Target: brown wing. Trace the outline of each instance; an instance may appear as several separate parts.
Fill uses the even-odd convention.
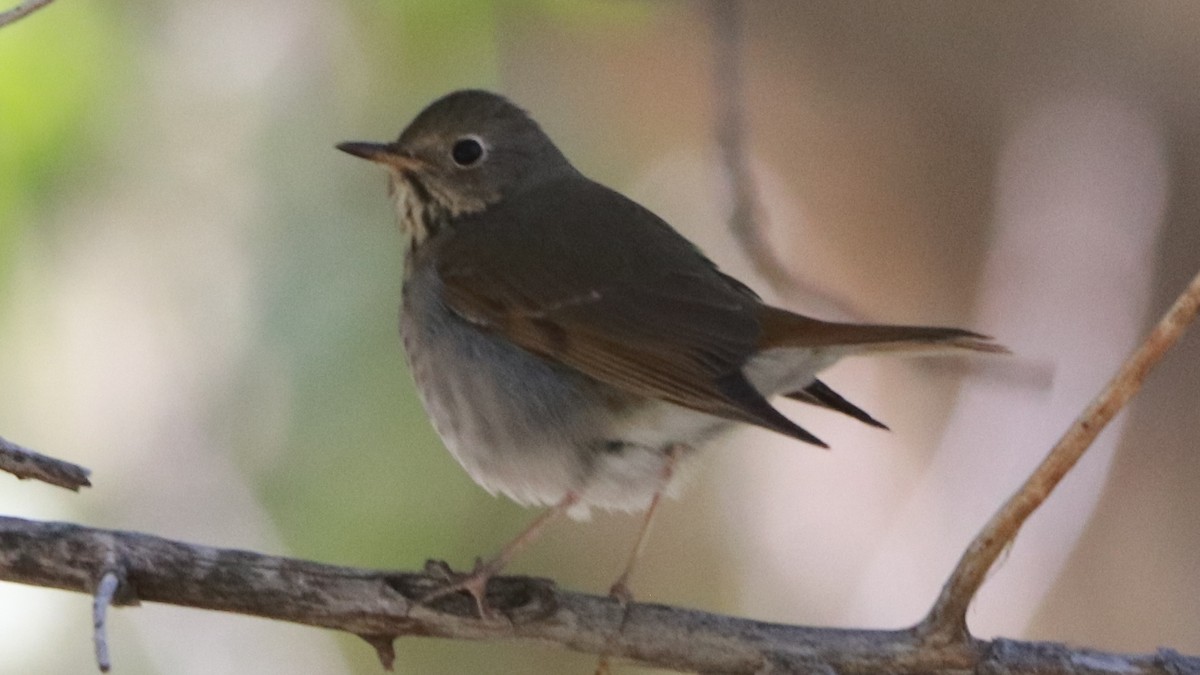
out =
[[[436,244],[439,275],[447,305],[462,317],[530,351],[623,390],[725,418],[758,425],[813,444],[825,444],[775,410],[746,379],[741,369],[760,343],[757,296],[720,273],[694,247],[655,216],[616,193],[592,183],[574,183],[513,198],[478,217],[465,219]],[[548,214],[570,214],[569,220]]]

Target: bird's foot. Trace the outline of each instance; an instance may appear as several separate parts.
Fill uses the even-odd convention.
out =
[[[625,621],[628,617],[629,605],[635,600],[628,584],[629,573],[627,569],[612,585],[609,590],[609,597],[617,601],[625,614],[621,626],[623,631]],[[602,654],[593,675],[611,675],[610,658],[608,654]]]
[[[634,596],[628,585],[627,575],[623,574],[612,585],[609,590],[609,596],[617,601],[622,607],[626,607],[634,601]]]
[[[427,568],[431,573],[444,577],[446,585],[431,592],[422,597],[419,602],[427,606],[439,599],[460,592],[466,592],[473,598],[480,619],[495,619],[497,615],[491,608],[486,597],[487,585],[490,579],[502,569],[503,565],[494,560],[486,562],[477,557],[472,571],[468,573],[456,573],[443,563]]]

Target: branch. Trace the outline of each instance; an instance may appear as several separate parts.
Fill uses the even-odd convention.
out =
[[[1140,388],[1146,376],[1176,342],[1200,310],[1200,275],[1198,273],[1138,349],[1129,357],[1106,387],[1077,419],[1024,484],[993,516],[970,544],[918,630],[932,642],[955,641],[967,636],[966,613],[969,605],[998,556],[1009,546],[1028,517],[1041,505],[1111,420]]]
[[[106,595],[97,606],[148,601],[237,613],[344,631],[364,637],[384,658],[391,656],[392,641],[398,636],[428,636],[475,640],[501,640],[560,645],[579,652],[616,657],[679,671],[713,673],[891,673],[1036,672],[1040,674],[1118,672],[1130,674],[1200,672],[1200,659],[1162,650],[1158,654],[1130,655],[1071,649],[1055,644],[999,640],[991,642],[969,639],[946,645],[924,643],[915,630],[873,631],[786,626],[659,605],[632,603],[625,609],[614,599],[562,591],[547,580],[518,577],[496,577],[488,586],[489,603],[505,617],[491,621],[475,618],[473,601],[463,595],[450,595],[427,607],[414,601],[445,582],[432,564],[427,573],[391,572],[346,568],[243,551],[198,546],[138,533],[94,529],[70,524],[0,517],[0,580]]]
[[[27,0],[21,4],[0,14],[0,28],[9,25],[50,4],[54,0]]]
[[[748,163],[744,131],[746,127],[743,111],[744,93],[741,70],[742,0],[710,0],[710,21],[714,31],[713,78],[716,103],[716,141],[729,188],[732,206],[729,218],[729,229],[758,272],[774,290],[782,295],[801,294],[817,298],[848,318],[861,316],[861,312],[827,290],[795,274],[777,257],[762,226],[762,209],[757,196],[757,188]]]
[[[778,260],[758,223],[759,206],[753,181],[749,174],[744,148],[744,117],[741,103],[744,95],[741,84],[740,50],[741,34],[741,6],[737,0],[713,0],[711,6],[714,34],[714,79],[718,96],[716,128],[717,143],[731,189],[732,207],[730,218],[730,228],[735,238],[745,251],[760,274],[778,291],[795,290],[797,283],[788,269]]]
[[[120,579],[115,571],[108,571],[102,576],[94,594],[93,613],[94,634],[93,639],[96,658],[99,669],[103,672],[109,672],[111,665],[107,637],[107,610],[112,604],[120,587]]]
[[[90,471],[84,467],[43,455],[14,444],[0,437],[0,470],[14,475],[19,479],[34,479],[75,491],[82,487],[90,487],[88,476]]]

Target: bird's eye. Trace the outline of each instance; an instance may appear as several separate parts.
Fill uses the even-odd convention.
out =
[[[470,167],[479,163],[485,157],[485,148],[480,138],[473,136],[467,136],[457,140],[451,148],[451,157],[456,164],[461,167]]]

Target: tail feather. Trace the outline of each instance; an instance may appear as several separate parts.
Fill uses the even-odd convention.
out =
[[[814,380],[809,386],[802,390],[784,394],[788,398],[845,414],[864,423],[877,428],[888,430],[887,426],[837,393],[820,380]]]
[[[819,347],[858,347],[860,351],[936,351],[950,348],[992,353],[1009,353],[1008,349],[992,341],[991,337],[970,331],[954,328],[838,323],[821,321],[773,307],[762,305],[758,316],[761,329],[759,349],[786,347],[814,348]]]

